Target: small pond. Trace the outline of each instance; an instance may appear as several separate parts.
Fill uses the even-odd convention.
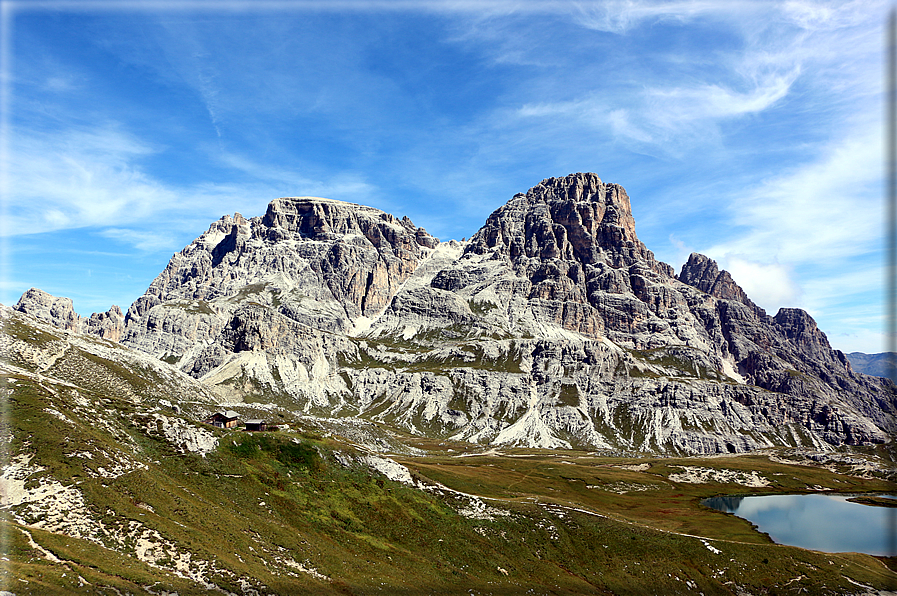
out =
[[[777,543],[826,552],[860,552],[875,555],[894,555],[895,520],[897,516],[897,509],[890,507],[872,506],[848,501],[851,495],[808,494],[803,495],[733,496],[715,497],[701,501],[704,505],[721,511],[730,512],[755,524],[761,532],[765,532]]]

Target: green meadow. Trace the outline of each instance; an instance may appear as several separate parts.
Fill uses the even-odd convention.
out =
[[[27,478],[24,489],[47,483],[75,489],[84,501],[66,515],[88,528],[79,538],[55,528],[25,503],[5,508],[3,588],[17,594],[190,594],[221,590],[236,594],[746,594],[848,594],[897,586],[894,561],[855,553],[828,554],[774,544],[744,520],[703,507],[700,499],[716,495],[815,491],[884,492],[893,487],[886,474],[860,476],[813,466],[777,462],[775,453],[713,458],[615,458],[586,452],[525,450],[489,451],[475,445],[422,439],[379,428],[414,455],[392,456],[411,471],[417,487],[390,480],[364,463],[369,453],[340,436],[337,424],[329,430],[287,416],[290,430],[265,433],[214,430],[219,446],[204,456],[179,450],[145,424],[148,415],[132,402],[84,391],[68,396],[21,377],[9,386],[10,417],[6,432],[12,454],[33,454],[27,464],[41,469]],[[65,421],[48,410],[60,411],[60,400],[76,397],[102,414],[102,422],[72,415]],[[717,471],[733,481],[684,482],[683,475],[698,468]],[[121,456],[124,452],[137,463],[125,472],[105,474]],[[743,483],[752,477],[769,479],[769,486],[751,488]],[[72,452],[92,452],[92,457],[74,457]]]

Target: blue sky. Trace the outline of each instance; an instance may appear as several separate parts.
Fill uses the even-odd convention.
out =
[[[682,1],[678,2],[362,1],[51,1],[1,2],[2,49],[2,266],[0,302],[11,305],[31,286],[71,299],[84,316],[117,304],[125,310],[164,268],[168,259],[224,214],[262,215],[270,199],[310,194],[366,204],[412,220],[443,240],[471,236],[495,208],[547,177],[587,170],[628,189],[639,236],[658,257],[678,269],[693,250],[717,259],[770,315],[783,305],[807,308],[835,347],[847,351],[882,352],[883,242],[882,71],[884,2],[751,2]]]

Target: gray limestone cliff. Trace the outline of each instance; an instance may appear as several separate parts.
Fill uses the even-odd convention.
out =
[[[520,330],[539,336],[546,325],[593,338],[605,337],[628,347],[647,349],[694,339],[686,301],[670,284],[675,281],[673,268],[657,259],[637,238],[628,195],[621,186],[603,183],[595,174],[576,174],[561,178],[549,178],[495,211],[468,244],[456,267],[436,275],[431,286],[470,295],[476,301],[489,301],[494,294],[500,303],[507,301],[513,312],[521,308],[528,315],[513,318],[534,320],[535,328]],[[484,292],[486,285],[494,290]]]
[[[277,292],[279,305],[286,301],[297,310],[294,315],[341,330],[355,317],[369,315],[383,308],[401,283],[411,274],[428,249],[434,248],[439,242],[406,218],[401,219],[372,208],[332,200],[304,197],[279,199],[271,202],[264,217],[247,220],[239,214],[216,221],[208,231],[172,259],[168,266],[151,285],[141,302],[127,313],[130,320],[141,316],[153,301],[187,300],[207,302],[240,293]],[[319,309],[324,311],[319,317],[314,314]],[[318,304],[304,305],[310,299]]]
[[[269,387],[271,392],[283,392],[285,383],[306,405],[328,402],[323,394],[333,385],[326,377],[336,366],[335,346],[345,345],[344,335],[381,312],[407,279],[440,243],[406,217],[401,219],[370,207],[326,199],[303,197],[272,200],[264,217],[225,216],[210,226],[209,230],[171,259],[166,268],[129,310],[123,343],[161,358],[196,376],[220,379],[219,390],[226,396],[239,395],[257,387]],[[264,373],[260,360],[271,359],[277,369],[286,367],[283,376]],[[246,380],[227,384],[232,375]]]
[[[678,278],[681,281],[717,298],[727,300],[735,300],[745,305],[760,317],[765,316],[766,312],[751,301],[741,287],[737,285],[731,275],[726,270],[720,271],[715,261],[703,255],[696,253],[692,253],[682,268]]]

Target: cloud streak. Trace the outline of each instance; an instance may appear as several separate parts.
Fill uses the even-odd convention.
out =
[[[590,29],[619,34],[623,34],[647,22],[660,22],[683,23],[705,16],[723,16],[757,10],[758,3],[735,2],[731,1],[724,3],[709,1],[689,0],[677,2],[642,2],[630,0],[622,0],[597,3],[576,3],[577,11],[574,15],[579,25]]]
[[[622,103],[621,98],[601,95],[554,103],[525,104],[517,110],[516,116],[522,119],[561,119],[577,122],[582,126],[600,130],[610,129],[620,141],[642,146],[647,153],[665,153],[681,156],[688,147],[720,136],[719,127],[724,122],[767,110],[787,94],[801,70],[797,67],[785,73],[776,73],[749,83],[751,87],[743,91],[717,82],[700,83],[691,87],[645,87],[626,95],[627,101]]]
[[[165,150],[140,140],[114,124],[93,130],[78,128],[57,132],[19,135],[13,140],[7,170],[10,174],[10,191],[4,196],[7,221],[3,231],[9,236],[31,235],[78,228],[103,228],[104,237],[129,244],[143,251],[171,248],[172,235],[144,230],[165,225],[175,228],[198,224],[207,225],[208,219],[237,209],[263,211],[267,202],[280,196],[317,195],[362,201],[375,190],[357,174],[337,174],[324,182],[234,153],[216,153],[219,162],[236,182],[226,184],[204,181],[186,185],[173,185],[152,175],[141,163],[148,158],[158,158]]]
[[[32,234],[78,227],[115,224],[145,218],[151,213],[172,208],[177,202],[177,195],[144,172],[136,163],[157,150],[112,125],[97,130],[71,129],[61,134],[41,133],[17,134],[12,141],[7,169],[10,178],[9,191],[5,198],[8,222],[5,232],[11,235]]]
[[[753,255],[755,259],[766,261],[780,260],[791,263],[842,260],[846,257],[871,253],[879,248],[882,233],[881,208],[878,186],[880,182],[881,134],[877,127],[867,126],[829,149],[820,159],[767,179],[755,188],[748,188],[734,197],[729,206],[732,223],[745,231],[732,238],[724,239],[707,250],[712,254]]]

